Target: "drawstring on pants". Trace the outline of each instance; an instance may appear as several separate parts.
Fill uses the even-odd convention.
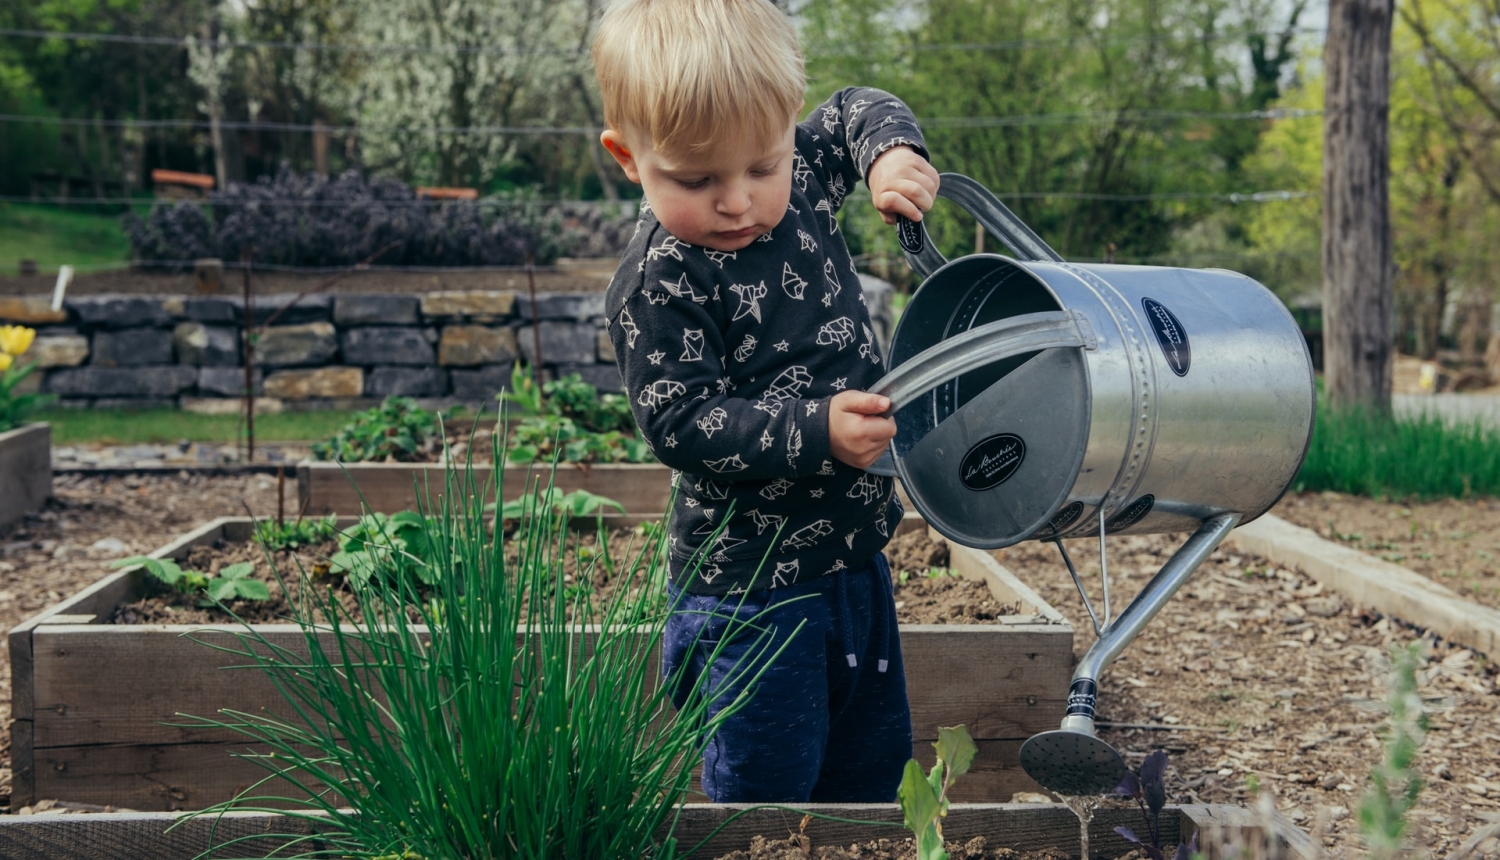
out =
[[[844,569],[835,574],[836,597],[842,643],[848,667],[856,667],[858,663],[855,651],[848,595],[848,570]],[[886,602],[882,600],[872,604],[873,623],[877,628],[879,658],[877,664],[877,672],[886,673],[889,666],[890,630]],[[894,601],[893,586],[879,563],[872,560],[877,580],[881,580],[877,586],[882,597]]]

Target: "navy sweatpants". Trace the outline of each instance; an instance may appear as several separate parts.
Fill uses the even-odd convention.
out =
[[[773,642],[765,654],[788,645],[755,683],[749,702],[725,721],[704,752],[703,786],[710,799],[717,802],[891,802],[895,795],[913,743],[889,566],[881,553],[862,566],[798,584],[725,597],[684,594],[668,586],[676,607],[666,626],[662,652],[664,677],[670,679],[680,666],[684,670],[673,699],[680,708],[689,689],[720,689],[748,651],[766,646],[756,642],[758,629],[770,629]],[[709,707],[716,714],[745,684],[732,681]],[[740,632],[719,650],[710,666],[709,656],[730,627]],[[753,623],[755,629],[733,625],[735,617]]]

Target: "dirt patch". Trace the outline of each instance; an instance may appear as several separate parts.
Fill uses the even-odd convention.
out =
[[[715,860],[916,860],[917,852],[912,839],[881,839],[844,846],[815,846],[807,836],[798,834],[786,839],[768,839],[754,836],[748,849],[723,855]],[[975,837],[963,843],[947,842],[945,848],[952,860],[1068,860],[1071,854],[1060,850],[1018,852],[1007,848],[990,848],[985,837]],[[1142,856],[1132,852],[1127,858]]]
[[[1278,505],[1274,513],[1290,522],[1317,532],[1320,536],[1412,570],[1486,606],[1500,608],[1500,500],[1443,500],[1428,502],[1390,502],[1330,492],[1291,494]]]
[[[307,577],[334,596],[348,619],[362,620],[358,600],[342,576],[327,574],[329,557],[340,547],[330,540],[317,545],[267,554],[256,543],[221,543],[193,548],[181,565],[216,577],[228,565],[247,562],[255,568],[251,577],[265,583],[272,597],[264,601],[236,601],[229,607],[234,615],[214,605],[204,606],[201,596],[176,592],[163,583],[148,579],[149,593],[141,599],[120,606],[106,622],[116,624],[224,624],[239,620],[248,623],[284,622],[301,599]],[[949,552],[946,543],[923,529],[901,534],[893,542],[892,574],[899,620],[907,624],[979,624],[1022,611],[1019,604],[1003,604],[995,599],[984,583],[961,578],[946,567]],[[562,553],[565,586],[589,598],[596,612],[616,596],[618,588],[626,584],[637,597],[642,583],[625,575],[633,560],[639,556],[647,539],[641,529],[614,529],[608,535],[607,552],[600,553],[597,533],[580,532],[570,538],[568,549]],[[520,550],[512,539],[505,555],[514,562]]]

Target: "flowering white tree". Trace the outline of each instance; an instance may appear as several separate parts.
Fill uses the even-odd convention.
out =
[[[573,97],[576,75],[589,61],[583,48],[592,4],[589,0],[382,0],[361,7],[356,33],[358,41],[385,43],[385,50],[369,53],[356,94],[364,161],[374,170],[393,169],[413,181],[457,185],[481,185],[491,178],[516,149],[519,135],[488,130],[521,126],[548,126],[579,122],[578,101]]]

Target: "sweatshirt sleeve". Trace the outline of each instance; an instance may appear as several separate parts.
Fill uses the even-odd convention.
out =
[[[738,392],[727,371],[728,351],[716,314],[721,310],[721,285],[711,272],[687,265],[667,253],[645,259],[638,287],[632,289],[610,321],[609,332],[636,421],[659,461],[685,472],[740,481],[801,477],[819,472],[830,457],[828,429],[828,398],[802,398],[808,384],[801,380],[762,380],[770,386],[754,393]],[[763,284],[727,286],[741,295],[767,290]]]
[[[820,177],[835,209],[840,208],[848,191],[867,175],[870,165],[882,154],[893,147],[903,145],[910,146],[924,158],[931,160],[914,115],[900,99],[880,89],[853,87],[840,90],[811,112],[800,128],[812,135],[815,160],[805,167]]]

